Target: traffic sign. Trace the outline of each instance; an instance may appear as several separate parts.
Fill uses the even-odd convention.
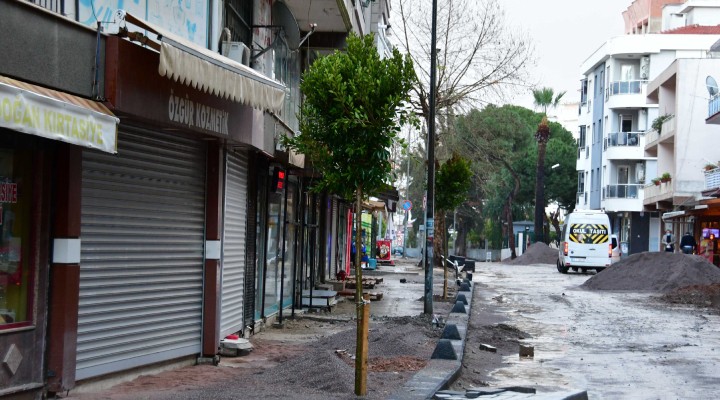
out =
[[[402,205],[402,209],[406,211],[408,211],[412,209],[412,202],[409,200],[405,200]]]

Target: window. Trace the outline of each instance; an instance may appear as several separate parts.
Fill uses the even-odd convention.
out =
[[[585,173],[581,171],[579,172],[578,173],[578,192],[581,193],[585,191],[585,178],[584,180]]]
[[[584,125],[579,127],[579,133],[578,146],[579,148],[583,148],[585,147],[586,139],[586,125],[585,127]]]
[[[30,244],[31,231],[33,224],[31,220],[33,201],[32,173],[33,169],[32,154],[30,150],[16,147],[14,141],[26,141],[22,134],[3,134],[0,144],[0,330],[28,325],[33,321],[34,269],[31,263]]]
[[[232,41],[239,41],[250,47],[252,38],[253,8],[253,0],[225,0],[223,11],[223,18],[225,25],[231,30]]]
[[[629,81],[634,80],[634,70],[633,65],[622,65],[621,68],[621,80],[624,81]]]
[[[581,104],[585,105],[587,102],[588,79],[585,79],[581,80]]]

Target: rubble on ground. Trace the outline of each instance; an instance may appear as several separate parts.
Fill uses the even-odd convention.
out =
[[[700,256],[675,253],[659,252],[644,252],[631,255],[623,259],[590,278],[581,287],[592,290],[627,290],[669,292],[684,287],[694,285],[708,285],[720,283],[720,269]]]
[[[537,242],[530,245],[521,256],[518,257],[513,260],[509,258],[502,261],[503,264],[516,265],[545,264],[556,264],[558,259],[558,249],[552,248],[542,242]]]

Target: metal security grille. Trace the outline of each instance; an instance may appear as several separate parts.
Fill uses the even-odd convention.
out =
[[[117,156],[87,150],[83,156],[81,257],[76,379],[82,379],[160,361],[199,353],[201,344],[205,201],[205,144],[201,141],[164,134],[121,127]]]
[[[229,152],[227,156],[224,221],[222,279],[221,318],[221,335],[225,336],[243,329],[244,315],[244,294],[246,259],[246,242],[248,191],[248,163],[247,154],[233,152]]]
[[[572,224],[570,230],[569,240],[576,243],[595,244],[608,242],[608,238],[609,230],[607,225],[601,224]]]

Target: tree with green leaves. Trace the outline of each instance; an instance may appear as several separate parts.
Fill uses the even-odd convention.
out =
[[[466,200],[471,181],[472,175],[469,161],[457,154],[455,154],[439,168],[436,177],[435,212],[441,216],[435,219],[435,227],[436,233],[433,245],[435,255],[438,256],[441,251],[447,257],[448,250],[447,239],[446,213],[456,208]],[[448,275],[446,266],[444,266],[443,300],[447,298],[447,293]]]
[[[375,47],[373,35],[361,37],[351,33],[347,40],[347,49],[316,60],[304,74],[300,87],[304,97],[300,112],[300,134],[283,140],[287,147],[305,155],[311,164],[321,175],[312,190],[335,193],[356,202],[356,232],[361,232],[362,201],[365,196],[381,190],[389,179],[392,171],[391,148],[395,141],[401,140],[398,135],[402,125],[413,122],[413,115],[406,105],[410,99],[409,93],[416,81],[412,60],[394,49],[391,57],[381,59]],[[358,283],[355,300],[358,306],[356,359],[355,366],[355,395],[362,396],[367,395],[367,326],[363,323],[362,312],[364,305],[362,289],[362,271],[360,267],[360,251],[356,251],[355,277]],[[356,234],[356,248],[361,249],[360,235]]]
[[[528,116],[536,113],[521,107],[507,105],[500,107],[489,105],[482,110],[472,110],[465,115],[458,116],[455,124],[456,132],[452,139],[456,143],[452,146],[463,150],[462,155],[480,164],[480,168],[487,177],[485,191],[486,195],[503,197],[498,204],[501,209],[501,214],[498,219],[499,224],[506,223],[512,258],[516,258],[513,231],[513,217],[514,201],[521,189],[520,174],[515,164],[526,157],[532,136],[532,126],[528,121]],[[504,174],[501,179],[499,174]]]
[[[541,108],[544,116],[537,129],[535,135],[538,145],[538,155],[536,173],[536,187],[534,224],[535,228],[535,242],[545,242],[543,231],[545,217],[544,178],[544,166],[546,146],[550,136],[550,131],[547,121],[547,110],[551,107],[556,107],[566,92],[561,92],[556,95],[552,88],[544,87],[544,88],[532,90],[535,106]]]

